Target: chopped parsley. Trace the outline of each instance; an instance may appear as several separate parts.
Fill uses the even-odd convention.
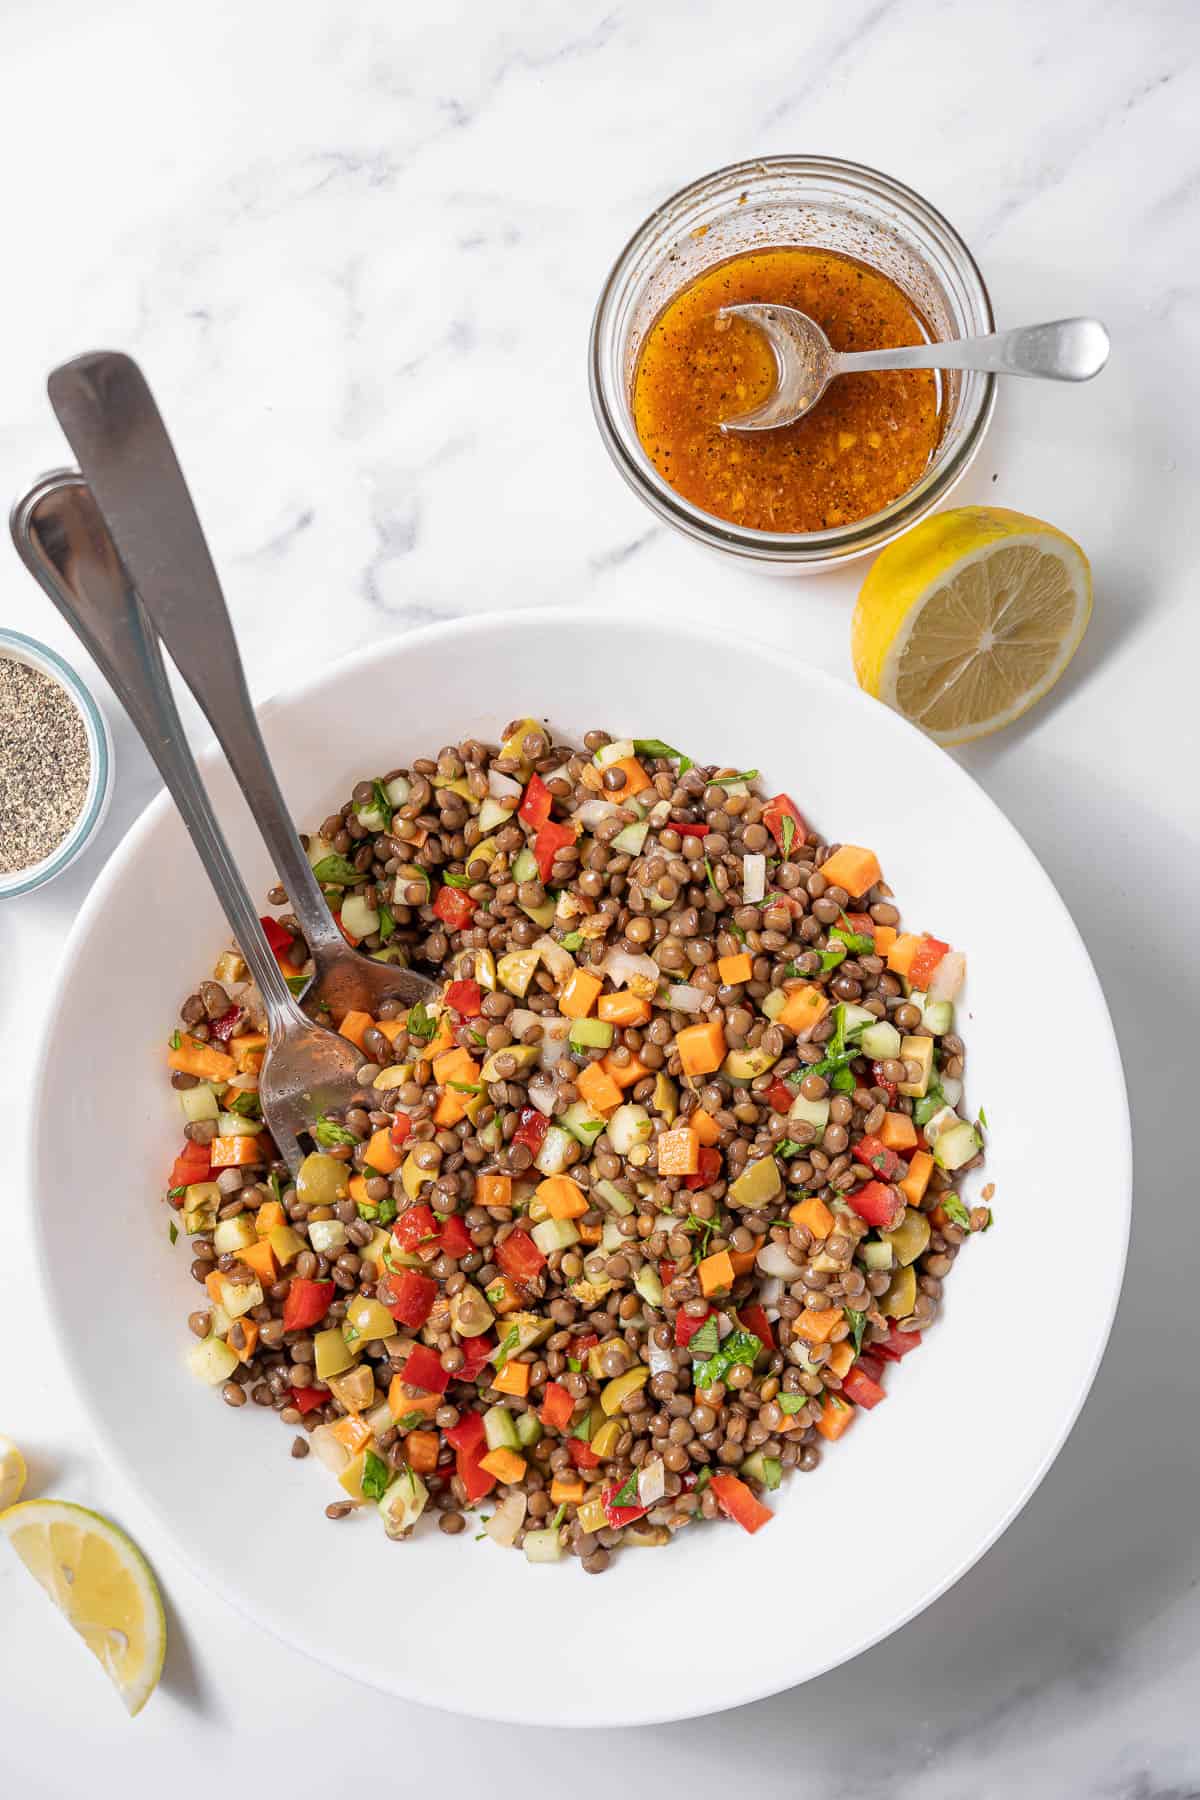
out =
[[[951,1222],[965,1230],[970,1230],[971,1226],[969,1212],[958,1194],[951,1192],[942,1195],[940,1202],[942,1209],[946,1216]]]
[[[693,1368],[693,1384],[696,1389],[709,1388],[722,1379],[735,1364],[743,1364],[752,1367],[763,1346],[761,1340],[753,1333],[739,1329],[730,1333],[716,1353],[703,1363]]]
[[[283,1189],[283,1182],[277,1171],[272,1170],[268,1180],[268,1186],[273,1199],[278,1203],[282,1203]]]
[[[378,1223],[382,1226],[386,1226],[394,1221],[398,1213],[397,1203],[394,1196],[389,1193],[378,1205]]]
[[[610,1495],[605,1504],[611,1509],[621,1507],[636,1506],[638,1502],[638,1472],[635,1468],[618,1490]]]
[[[833,1072],[831,1079],[831,1085],[835,1092],[846,1094],[854,1093],[857,1083],[853,1074],[847,1066]]]
[[[633,739],[635,754],[666,758],[678,761],[681,776],[695,766],[694,760],[658,739]]]
[[[707,881],[713,892],[723,899],[724,895],[715,880],[715,876],[711,862],[709,858],[706,856],[703,858]]]
[[[684,1229],[697,1231],[700,1235],[700,1239],[693,1253],[695,1262],[702,1260],[707,1253],[707,1248],[710,1237],[717,1228],[717,1219],[704,1219],[694,1214],[689,1214],[684,1222]]]
[[[406,1414],[400,1419],[396,1421],[396,1430],[401,1433],[417,1428],[425,1422],[426,1416],[422,1411],[413,1411]]]
[[[985,1109],[981,1106],[978,1113],[978,1124],[985,1130],[989,1129],[988,1121]]]
[[[730,932],[739,942],[746,943],[746,935],[743,929],[734,921],[728,921],[727,928]]]
[[[378,778],[372,782],[376,807],[385,820],[385,829],[392,817],[394,809],[391,801],[383,784]]]
[[[706,1465],[701,1468],[700,1473],[693,1490],[697,1495],[701,1494],[708,1485],[712,1478],[712,1471],[710,1466]]]
[[[508,1358],[518,1346],[520,1341],[520,1332],[518,1327],[512,1327],[501,1343],[495,1355],[495,1372],[500,1373]]]
[[[720,1340],[717,1316],[711,1313],[698,1330],[692,1336],[687,1346],[690,1354],[701,1360],[711,1357],[718,1349]]]
[[[591,1411],[587,1409],[569,1434],[574,1438],[584,1442],[589,1442],[593,1433],[593,1416]]]
[[[836,968],[846,959],[847,951],[844,946],[839,945],[834,948],[819,952],[822,972],[829,972]]]
[[[475,1534],[474,1541],[478,1542],[488,1535],[485,1529]],[[480,1515],[480,1520],[485,1528],[490,1521],[491,1515]]]
[[[178,1241],[179,1233],[176,1223],[172,1220],[169,1225],[169,1242],[173,1245]]]
[[[313,868],[314,877],[323,885],[352,886],[364,880],[363,874],[345,857],[335,853],[331,853],[320,860]]]
[[[380,902],[377,908],[380,920],[379,933],[381,944],[386,946],[398,927],[393,913],[386,903]]]
[[[261,1101],[257,1092],[249,1090],[240,1090],[232,1101],[228,1103],[227,1110],[251,1120],[261,1119],[262,1115]]]
[[[874,938],[865,934],[855,933],[847,927],[845,928],[834,926],[830,930],[828,935],[843,944],[848,952],[855,955],[870,954],[874,948]]]
[[[378,1500],[382,1498],[389,1484],[389,1472],[387,1464],[373,1452],[368,1450],[366,1453],[361,1485],[364,1496],[368,1498]]]
[[[168,1040],[170,1049],[177,1051],[181,1048],[181,1034],[177,1028]]]
[[[428,1011],[422,1002],[417,1002],[409,1011],[406,1026],[408,1037],[422,1043],[431,1041],[436,1034],[437,1026],[436,1020]]]
[[[786,1136],[776,1144],[774,1154],[782,1159],[786,1160],[794,1157],[800,1153],[804,1146]]]
[[[340,1146],[354,1147],[359,1141],[353,1133],[337,1123],[322,1116],[312,1129],[313,1139],[323,1148],[330,1148]]]
[[[584,941],[581,931],[573,931],[566,934],[561,941],[563,948],[572,952],[578,950]]]
[[[483,1092],[482,1084],[475,1084],[460,1082],[451,1080],[447,1085],[452,1089],[461,1093],[477,1095]]]
[[[580,1358],[573,1356],[568,1356],[567,1361],[568,1367],[571,1372],[579,1373],[582,1369],[582,1363]]]
[[[808,1402],[809,1396],[803,1393],[790,1393],[780,1392],[776,1397],[776,1403],[785,1415],[791,1416],[801,1411]]]
[[[168,1190],[168,1199],[174,1199],[179,1198],[185,1195],[187,1190],[186,1185],[174,1187]]]
[[[285,978],[290,993],[295,997],[299,997],[308,985],[311,977],[307,975],[293,975]]]
[[[486,1045],[486,1039],[485,1035],[472,1027],[468,1027],[468,1034],[475,1043],[481,1046]]]
[[[473,885],[469,877],[463,873],[448,870],[443,872],[443,880],[445,884],[457,889],[468,889]]]
[[[783,859],[787,859],[790,855],[791,847],[795,836],[796,826],[794,818],[789,814],[783,817],[781,829],[781,846]]]
[[[566,1504],[564,1501],[558,1508],[551,1523],[551,1530],[558,1530],[564,1522],[566,1514]]]
[[[842,1310],[850,1326],[856,1356],[860,1353],[867,1323],[867,1314],[865,1310],[859,1311],[845,1305]]]

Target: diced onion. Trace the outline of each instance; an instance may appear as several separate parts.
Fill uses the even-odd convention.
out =
[[[801,1274],[802,1264],[794,1258],[787,1245],[770,1239],[760,1250],[756,1259],[756,1265],[761,1272],[770,1277],[776,1277],[786,1281],[795,1281]]]
[[[485,1528],[489,1538],[500,1547],[507,1548],[513,1547],[518,1533],[525,1520],[527,1505],[527,1497],[523,1492],[513,1489],[496,1508]]]
[[[513,1009],[508,1015],[505,1023],[515,1042],[523,1040],[524,1034],[534,1025],[541,1025],[542,1021],[539,1015],[528,1009],[518,1007]]]
[[[927,993],[929,1001],[953,1001],[961,990],[966,972],[966,958],[964,952],[950,951],[938,963],[929,982]]]
[[[642,1466],[638,1479],[638,1499],[642,1506],[649,1507],[661,1500],[665,1494],[665,1466],[661,1457],[655,1457]]]
[[[777,1308],[782,1297],[784,1285],[782,1279],[777,1276],[770,1276],[760,1284],[759,1301],[764,1309]]]
[[[564,949],[562,945],[545,933],[532,947],[539,952],[543,962],[556,981],[563,982],[568,981],[576,966],[570,953]]]
[[[603,768],[614,762],[634,757],[635,748],[632,740],[616,740],[602,746],[595,752],[594,761],[597,767]]]
[[[939,1081],[944,1098],[948,1106],[956,1108],[961,1100],[963,1091],[963,1084],[960,1079],[941,1075]]]
[[[671,1350],[661,1348],[651,1339],[646,1355],[646,1360],[652,1376],[665,1373],[674,1373],[674,1358]]]
[[[589,798],[576,807],[572,816],[579,821],[587,830],[593,830],[606,820],[618,817],[621,809],[617,805],[599,798]]]
[[[549,1117],[553,1116],[556,1094],[556,1086],[552,1077],[543,1073],[533,1078],[528,1084],[527,1093],[530,1102],[544,1116]]]
[[[696,1013],[703,1009],[705,994],[699,989],[686,984],[671,984],[669,991],[669,1005],[674,1010],[689,1013]]]
[[[392,808],[396,809],[406,804],[410,795],[411,787],[407,778],[399,774],[384,784],[384,789]]]
[[[608,952],[598,972],[610,978],[618,988],[625,988],[634,977],[652,981],[656,986],[660,978],[660,970],[652,958],[646,955],[630,953],[614,946]]]
[[[310,1435],[308,1440],[311,1448],[321,1463],[335,1475],[340,1475],[347,1466],[350,1460],[349,1452],[339,1440],[333,1436],[332,1427],[327,1424],[320,1424]]]
[[[520,783],[509,776],[492,768],[488,773],[488,785],[490,797],[498,801],[520,798],[523,790]]]
[[[557,1016],[547,1017],[543,1015],[538,1019],[543,1029],[543,1036],[538,1048],[540,1067],[544,1070],[553,1070],[568,1050],[569,1021]]]
[[[760,853],[750,853],[743,856],[743,897],[746,904],[756,904],[765,897],[766,872],[766,857]]]

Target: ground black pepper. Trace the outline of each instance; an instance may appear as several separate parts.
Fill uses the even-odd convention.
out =
[[[83,717],[63,685],[39,670],[11,657],[0,659],[0,874],[11,874],[36,864],[47,858],[69,833],[84,806],[90,778],[91,759]]]

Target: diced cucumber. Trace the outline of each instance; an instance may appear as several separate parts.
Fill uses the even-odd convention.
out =
[[[961,1079],[947,1076],[943,1074],[939,1077],[942,1093],[947,1105],[957,1107],[963,1097],[963,1084]]]
[[[402,775],[396,775],[386,782],[382,784],[389,803],[393,811],[408,803],[411,792],[411,785],[408,779]]]
[[[179,1096],[181,1108],[187,1120],[193,1123],[209,1120],[217,1120],[221,1114],[214,1087],[202,1083],[193,1088],[180,1091]]]
[[[262,1133],[264,1126],[262,1121],[250,1119],[239,1113],[221,1112],[218,1118],[218,1134],[225,1137],[253,1137]]]
[[[637,1291],[648,1305],[657,1308],[661,1305],[663,1297],[663,1288],[660,1275],[648,1261],[642,1264],[635,1274],[634,1285]]]
[[[595,765],[602,769],[617,761],[634,758],[635,748],[632,740],[623,739],[613,741],[600,747],[594,754]]]
[[[223,1306],[218,1302],[211,1302],[209,1307],[210,1327],[211,1335],[221,1338],[226,1338],[234,1322]]]
[[[539,877],[539,869],[535,855],[528,845],[524,845],[516,855],[511,866],[512,878],[519,883],[537,881]]]
[[[574,1137],[587,1149],[604,1130],[605,1122],[601,1116],[594,1114],[584,1102],[576,1101],[560,1118],[558,1123]]]
[[[361,939],[378,932],[380,927],[380,916],[377,910],[367,904],[362,895],[350,894],[343,902],[341,909],[341,919],[346,930],[353,936]]]
[[[249,1247],[256,1241],[256,1233],[251,1215],[243,1213],[234,1217],[219,1221],[215,1226],[213,1242],[217,1255],[236,1252]]]
[[[851,1003],[843,1003],[844,1028],[847,1038],[861,1029],[869,1029],[871,1025],[877,1022],[874,1015],[869,1010]]]
[[[864,1054],[877,1061],[894,1060],[899,1056],[901,1041],[901,1034],[891,1022],[879,1021],[864,1029],[861,1042]]]
[[[740,1466],[739,1473],[758,1482],[769,1491],[773,1491],[780,1486],[782,1478],[782,1465],[779,1459],[765,1456],[762,1451],[756,1451],[747,1457]]]
[[[932,1147],[935,1161],[944,1170],[953,1171],[962,1167],[977,1154],[980,1146],[974,1127],[968,1122],[962,1121],[937,1135]]]
[[[528,1561],[532,1563],[550,1563],[560,1561],[562,1553],[557,1530],[551,1527],[525,1533],[523,1544],[524,1551]]]
[[[535,1412],[527,1411],[516,1416],[515,1429],[519,1447],[523,1449],[529,1448],[538,1443],[543,1435],[544,1427]]]
[[[223,1197],[215,1181],[188,1185],[184,1196],[181,1213],[181,1227],[185,1235],[192,1236],[213,1229],[217,1222],[217,1214]]]
[[[507,1355],[514,1355],[539,1346],[549,1337],[554,1329],[554,1322],[533,1312],[519,1311],[507,1315],[503,1322],[503,1341],[509,1345]]]
[[[481,832],[487,834],[505,825],[510,820],[516,804],[504,805],[498,800],[489,796],[482,801],[478,821]],[[478,854],[477,849],[471,853],[470,860],[474,860]]]
[[[227,1381],[238,1366],[238,1357],[222,1340],[214,1336],[210,1336],[192,1346],[187,1353],[187,1363],[198,1380],[212,1386]]]
[[[488,1409],[483,1418],[484,1428],[489,1451],[503,1448],[515,1450],[519,1447],[519,1439],[512,1415],[506,1407],[498,1404]]]
[[[814,1127],[818,1142],[829,1122],[830,1104],[829,1099],[811,1100],[798,1093],[789,1111],[789,1119],[798,1122],[804,1122]]]
[[[613,1211],[623,1216],[634,1212],[635,1204],[631,1198],[620,1190],[612,1180],[605,1178],[594,1183],[591,1192],[601,1199]]]
[[[954,1030],[954,1004],[949,1001],[931,1001],[927,1000],[922,1008],[922,1024],[936,1036],[942,1036]]]
[[[891,1243],[885,1239],[880,1241],[871,1241],[861,1244],[859,1253],[863,1264],[872,1273],[887,1272],[892,1268],[894,1260],[894,1251]]]
[[[428,1501],[428,1489],[420,1476],[407,1466],[389,1486],[377,1503],[377,1508],[383,1520],[387,1536],[393,1540],[405,1535],[418,1521]]]
[[[613,1042],[614,1028],[611,1022],[589,1017],[573,1019],[570,1026],[568,1039],[570,1047],[573,1051],[581,1051],[594,1048],[609,1048]]]
[[[345,1248],[347,1241],[346,1227],[339,1219],[311,1221],[308,1226],[309,1241],[312,1249],[319,1254],[327,1254],[331,1252],[339,1252]]]
[[[923,1128],[946,1102],[944,1093],[940,1085],[934,1085],[928,1092],[916,1101],[912,1114],[915,1124]]]
[[[335,854],[332,843],[318,833],[309,838],[306,855],[311,867],[316,868],[318,864],[331,854]]]
[[[624,1248],[626,1241],[615,1218],[607,1218],[602,1226],[601,1248],[607,1255],[614,1255]]]
[[[776,1020],[787,1004],[787,995],[783,988],[777,988],[771,990],[760,1003],[760,1009],[769,1020]]]
[[[624,1104],[615,1110],[608,1124],[608,1137],[613,1150],[618,1156],[625,1157],[637,1145],[648,1141],[651,1134],[651,1124],[649,1116],[644,1108],[636,1104]]]
[[[926,1120],[923,1128],[927,1141],[931,1145],[943,1133],[961,1122],[957,1113],[952,1105],[944,1104]]]
[[[620,853],[636,857],[641,854],[649,829],[648,821],[643,821],[627,824],[611,841],[609,848]]]
[[[235,1320],[264,1303],[263,1289],[258,1281],[237,1285],[222,1276],[219,1289],[221,1303],[231,1319]]]
[[[531,1233],[534,1242],[544,1255],[548,1256],[559,1250],[567,1249],[579,1241],[579,1233],[573,1221],[565,1219],[556,1219],[550,1218],[543,1221],[534,1227]]]
[[[543,1175],[550,1176],[560,1174],[567,1168],[570,1149],[573,1141],[572,1135],[557,1125],[550,1125],[533,1164]]]
[[[362,808],[356,808],[355,813],[358,820],[368,833],[375,834],[384,831],[389,822],[389,818],[376,803]]]

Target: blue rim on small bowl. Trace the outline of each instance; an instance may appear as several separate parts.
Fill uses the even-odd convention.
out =
[[[7,657],[39,670],[60,684],[77,706],[84,724],[90,759],[89,785],[80,814],[68,833],[49,855],[37,863],[5,875],[0,873],[0,900],[33,891],[55,878],[74,862],[94,838],[105,818],[111,797],[114,754],[109,725],[91,693],[68,663],[49,647],[21,633],[0,629],[0,657]]]

